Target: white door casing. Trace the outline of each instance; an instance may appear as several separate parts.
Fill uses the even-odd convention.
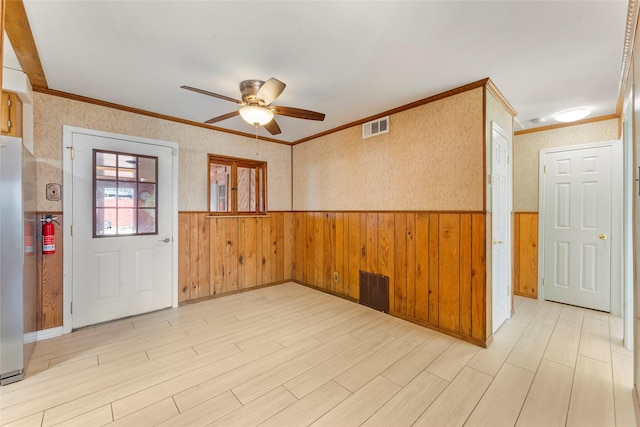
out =
[[[541,188],[541,231],[543,235],[541,242],[543,254],[542,279],[545,299],[605,311],[611,311],[611,271],[612,211],[612,145],[568,148],[561,151],[541,152],[542,183]]]
[[[64,167],[65,171],[64,214],[65,275],[64,292],[64,332],[68,332],[75,328],[177,305],[177,242],[174,238],[177,234],[177,144],[141,138],[64,126]],[[93,148],[98,149],[158,157],[157,199],[158,209],[158,234],[150,235],[94,238],[92,205],[93,189]]]
[[[492,128],[491,154],[492,158],[491,165],[491,173],[492,248],[492,332],[496,331],[510,316],[511,312],[511,204],[511,140],[499,126],[493,123]]]

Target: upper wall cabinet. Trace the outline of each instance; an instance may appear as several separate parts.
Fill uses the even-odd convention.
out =
[[[1,113],[2,117],[0,125],[0,133],[3,135],[22,137],[22,104],[19,98],[15,93],[7,92],[3,92],[1,100],[2,103],[1,108]]]

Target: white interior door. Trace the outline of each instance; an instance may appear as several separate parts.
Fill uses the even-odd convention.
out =
[[[611,288],[611,248],[612,212],[612,173],[611,168],[612,146],[601,146],[543,153],[543,166],[544,216],[543,226],[544,262],[543,281],[544,299],[610,312]]]
[[[172,306],[172,282],[174,266],[172,260],[174,210],[173,205],[173,151],[171,147],[101,135],[73,133],[71,146],[73,151],[72,170],[72,309],[73,328],[85,326]]]
[[[511,233],[511,221],[510,148],[510,140],[500,128],[494,124],[492,131],[492,188],[491,192],[492,202],[492,316],[493,333],[510,317],[511,309],[511,265],[510,261]]]

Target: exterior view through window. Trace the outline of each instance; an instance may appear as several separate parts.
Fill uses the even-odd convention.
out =
[[[266,214],[266,176],[267,164],[264,162],[213,155],[209,154],[209,210],[211,214],[225,215],[236,214]]]
[[[93,166],[94,172],[93,187],[94,237],[106,237],[157,234],[157,189],[158,161],[157,157],[143,156],[133,154],[93,150]]]

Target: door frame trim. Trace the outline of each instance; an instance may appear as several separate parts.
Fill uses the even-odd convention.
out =
[[[63,243],[64,247],[63,262],[63,321],[62,334],[72,332],[72,318],[71,305],[73,293],[73,240],[71,234],[71,229],[73,222],[73,182],[72,161],[71,157],[73,144],[73,134],[79,134],[124,140],[136,143],[149,144],[164,147],[172,148],[172,191],[171,210],[173,215],[171,228],[173,239],[171,243],[172,272],[171,277],[171,295],[172,307],[178,307],[178,174],[178,143],[128,135],[83,128],[67,125],[63,125],[63,197]]]
[[[538,300],[545,300],[542,281],[544,276],[544,224],[545,218],[544,187],[545,182],[544,165],[545,155],[551,153],[574,151],[593,148],[611,147],[611,189],[622,188],[623,184],[623,177],[622,140],[611,140],[602,142],[581,144],[543,149],[539,150],[538,175],[539,180],[538,203],[539,224],[538,229]],[[622,258],[623,250],[623,196],[622,191],[611,191],[611,234],[612,238],[611,245],[610,302],[610,313],[615,316],[623,316],[623,288],[622,284],[623,270],[623,262]]]

